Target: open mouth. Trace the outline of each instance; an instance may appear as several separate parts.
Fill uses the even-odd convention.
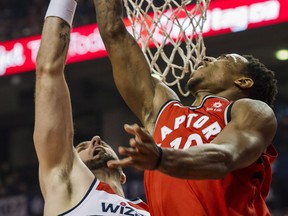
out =
[[[98,147],[94,149],[96,150],[93,151],[93,157],[99,155],[100,152],[104,152],[105,154],[105,152],[102,148]]]

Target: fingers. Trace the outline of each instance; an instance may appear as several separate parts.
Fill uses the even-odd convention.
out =
[[[129,134],[135,135],[135,139],[138,141],[141,140],[143,142],[153,142],[153,138],[147,130],[141,127],[137,124],[129,125],[130,124],[126,124],[125,123],[124,128]]]
[[[135,137],[130,139],[129,143],[131,147],[126,147],[120,146],[118,149],[119,154],[126,157],[118,161],[109,161],[106,166],[113,168],[120,167],[124,167],[131,166],[137,169],[143,170],[146,169],[153,169],[158,158],[159,153],[156,145],[153,138],[148,131],[136,124],[131,125],[125,124],[124,128],[126,132],[135,136]]]
[[[114,168],[123,167],[131,166],[133,164],[131,160],[131,158],[127,157],[129,158],[125,158],[121,160],[111,160],[107,162],[107,166],[110,168]]]
[[[133,125],[126,124],[124,124],[124,128],[126,132],[130,134],[135,135],[135,132],[133,128]],[[135,124],[134,125],[138,125],[136,124]]]
[[[138,152],[138,150],[134,148],[120,146],[118,149],[118,152],[123,156],[133,156],[137,154]]]
[[[134,168],[142,170],[145,169],[145,163],[141,162],[141,156],[139,159],[139,156],[135,155],[132,154],[136,153],[132,151],[130,153],[129,148],[125,148],[121,147],[119,150],[124,152],[125,150],[125,154],[129,154],[134,155],[132,156],[128,156],[122,159],[118,160],[111,160],[107,162],[107,166],[110,168],[126,167],[131,166],[129,167],[134,167]]]
[[[130,145],[138,154],[138,155],[142,154],[143,156],[148,155],[151,153],[151,147],[153,150],[153,145],[155,144],[150,142],[144,143],[140,141],[138,141],[132,138],[131,140],[130,138]]]
[[[136,140],[135,139],[131,139],[130,143],[131,147],[127,147],[119,146],[118,149],[119,154],[123,156],[130,156],[134,158],[134,157],[142,155],[142,156],[146,156],[148,155],[150,151],[145,144],[140,143],[136,142]]]

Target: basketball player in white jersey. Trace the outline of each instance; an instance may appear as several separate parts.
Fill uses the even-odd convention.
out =
[[[146,209],[146,204],[139,199],[132,201],[124,198],[124,194],[121,186],[125,181],[125,176],[121,169],[113,169],[106,166],[107,161],[113,159],[118,159],[111,147],[101,140],[99,136],[95,136],[89,141],[84,142],[78,145],[76,149],[73,146],[73,127],[71,105],[69,92],[64,75],[64,69],[70,37],[70,30],[73,17],[77,3],[73,0],[51,0],[45,19],[40,48],[37,58],[35,101],[35,118],[34,141],[36,151],[39,162],[39,178],[41,190],[45,201],[44,212],[44,216],[66,215],[64,216],[110,215],[137,215],[146,216],[150,215]]]

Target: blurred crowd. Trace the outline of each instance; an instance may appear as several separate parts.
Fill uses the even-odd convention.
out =
[[[36,173],[38,173],[37,166],[33,166],[18,168],[14,167],[13,168],[9,162],[0,160],[0,216],[39,216],[43,215],[43,199],[41,194],[38,179]]]
[[[49,1],[47,0],[27,0],[23,1],[15,0],[0,0],[0,42],[2,41],[14,39],[22,37],[29,36],[41,33],[43,22]],[[87,24],[95,23],[96,16],[95,15],[95,11],[92,0],[80,0],[78,5],[73,24],[75,27]]]

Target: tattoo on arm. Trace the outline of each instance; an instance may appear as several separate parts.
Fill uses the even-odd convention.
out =
[[[70,27],[67,23],[63,21],[61,24],[61,28],[62,30],[59,34],[59,39],[63,41],[64,42],[62,51],[63,53],[69,44],[70,40]]]

